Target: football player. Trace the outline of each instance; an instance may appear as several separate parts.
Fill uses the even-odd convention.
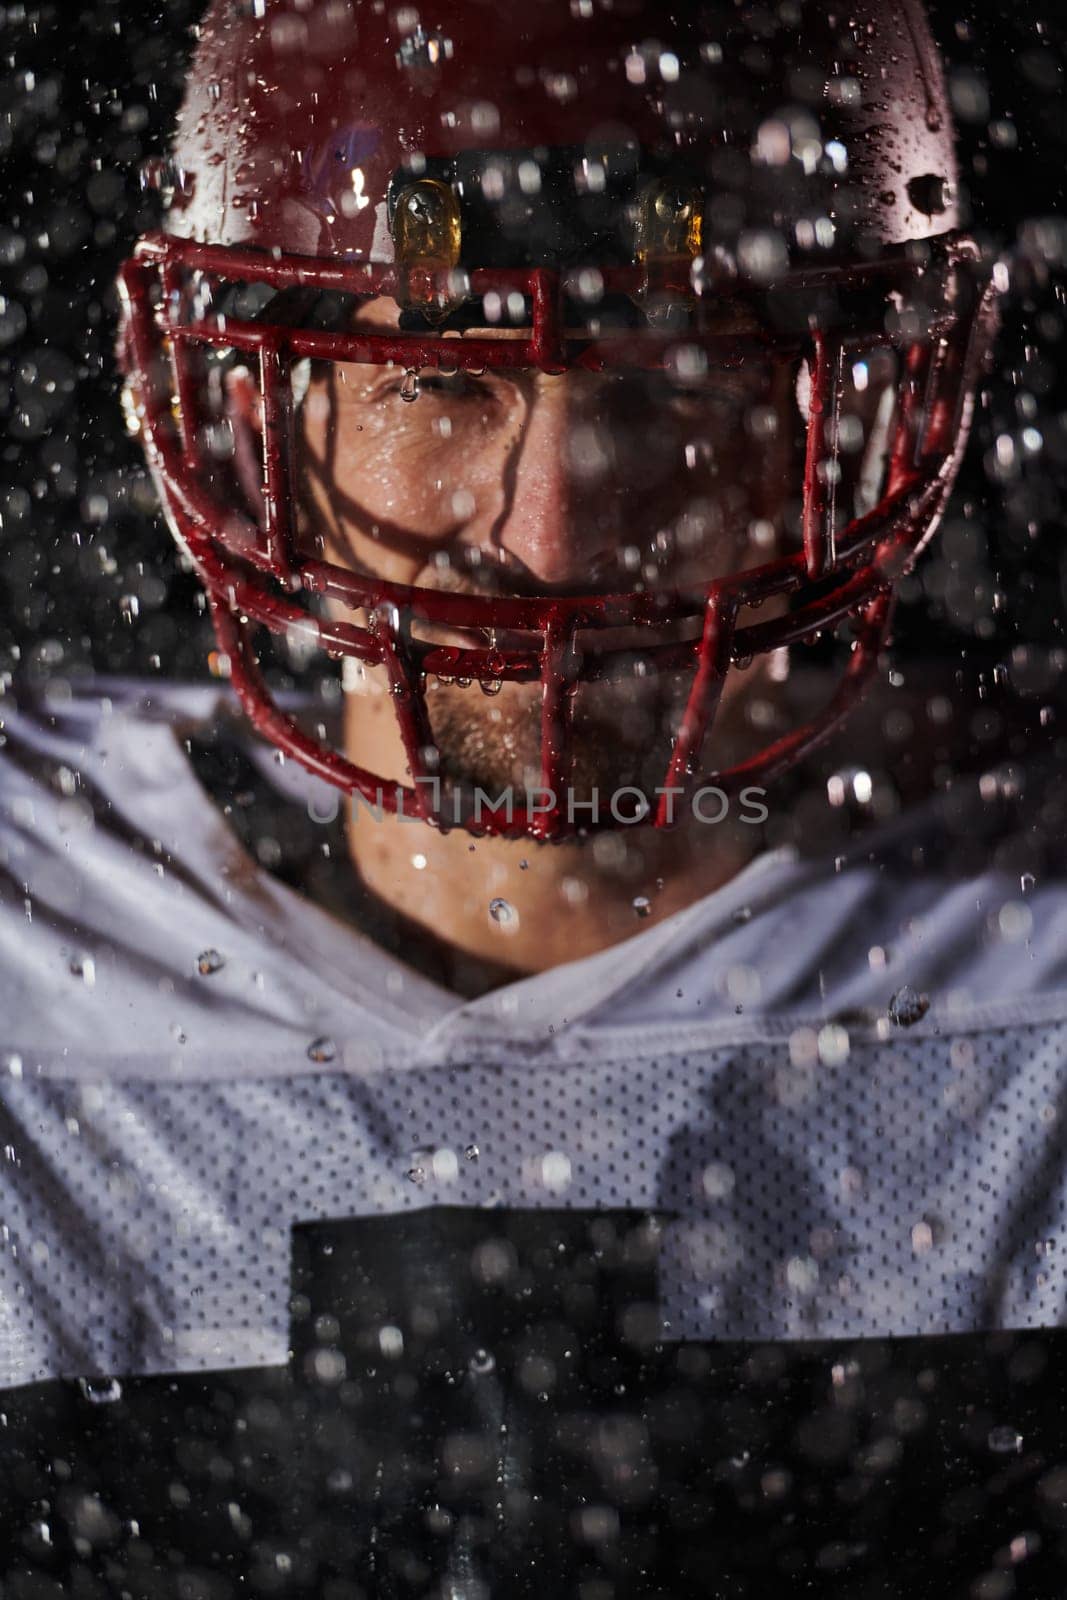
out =
[[[704,1593],[723,1560],[706,1527],[718,1483],[744,1474],[743,1428],[707,1423],[713,1352],[724,1341],[856,1340],[1040,1327],[1061,1321],[1067,1284],[1050,1248],[1064,1215],[1057,1079],[1065,1015],[1061,897],[1014,870],[996,841],[1026,785],[1003,770],[945,783],[951,697],[933,681],[895,699],[882,669],[896,585],[935,534],[962,459],[994,323],[995,267],[961,225],[953,131],[939,59],[920,5],[651,6],[542,0],[518,14],[470,0],[423,8],[330,0],[213,0],[202,26],[164,187],[165,228],[140,241],[122,277],[125,393],[172,531],[203,584],[218,638],[211,685],[117,684],[4,711],[6,1173],[0,1368],[6,1386],[81,1383],[68,1405],[121,1404],[131,1381],[241,1373],[251,1396],[180,1413],[169,1515],[232,1494],[226,1537],[253,1542],[270,1592],[497,1594],[524,1572],[532,1594]],[[67,1518],[76,1554],[107,1546],[115,1485]],[[241,1505],[278,1470],[289,1531],[277,1546]],[[810,1421],[810,1460],[856,1467],[830,1423]],[[223,1411],[254,1443],[210,1446]],[[224,1538],[214,1525],[189,1547],[206,1566]]]

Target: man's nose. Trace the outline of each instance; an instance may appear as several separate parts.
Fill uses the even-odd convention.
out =
[[[596,419],[575,403],[575,391],[568,376],[544,378],[536,385],[504,490],[506,501],[498,534],[499,545],[545,585],[573,585],[592,580],[618,543],[613,530],[612,486],[603,443],[598,444]]]

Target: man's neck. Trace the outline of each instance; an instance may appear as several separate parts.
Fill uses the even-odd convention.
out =
[[[723,823],[659,831],[646,827],[625,829],[552,845],[525,839],[474,838],[462,827],[443,833],[430,825],[371,815],[364,807],[354,807],[349,817],[348,846],[360,879],[379,901],[408,925],[411,939],[436,946],[456,988],[473,993],[597,953],[678,912],[731,879],[761,847],[760,828]]]

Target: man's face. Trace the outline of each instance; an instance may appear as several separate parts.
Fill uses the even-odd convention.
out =
[[[715,577],[773,556],[781,535],[788,374],[762,363],[734,372],[708,373],[693,350],[671,371],[548,374],[526,370],[422,374],[418,382],[400,369],[347,363],[315,367],[299,417],[302,538],[338,565],[404,584],[479,595],[626,593],[639,589],[700,589]],[[642,671],[642,649],[681,637],[675,629],[613,631],[597,642],[626,651],[617,678],[580,685],[574,700],[574,791],[633,784],[650,793],[663,779],[692,674]],[[431,679],[425,694],[446,777],[499,789],[537,784],[540,772],[539,684],[504,683],[496,693]],[[421,624],[416,631],[437,643],[499,648],[531,646],[532,638],[450,633]],[[364,324],[396,326],[396,303],[380,299],[360,315]],[[384,692],[373,671],[363,677],[369,703]]]

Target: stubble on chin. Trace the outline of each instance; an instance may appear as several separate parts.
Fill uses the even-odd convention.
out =
[[[575,692],[571,727],[569,787],[578,801],[597,790],[605,799],[611,792],[631,785],[651,797],[665,778],[677,725],[683,711],[689,686],[673,674],[670,679],[581,684]],[[476,682],[468,688],[451,685],[430,685],[426,696],[431,728],[440,752],[442,779],[497,795],[509,789],[520,793],[541,783],[541,685],[506,683],[497,694],[486,697]]]

